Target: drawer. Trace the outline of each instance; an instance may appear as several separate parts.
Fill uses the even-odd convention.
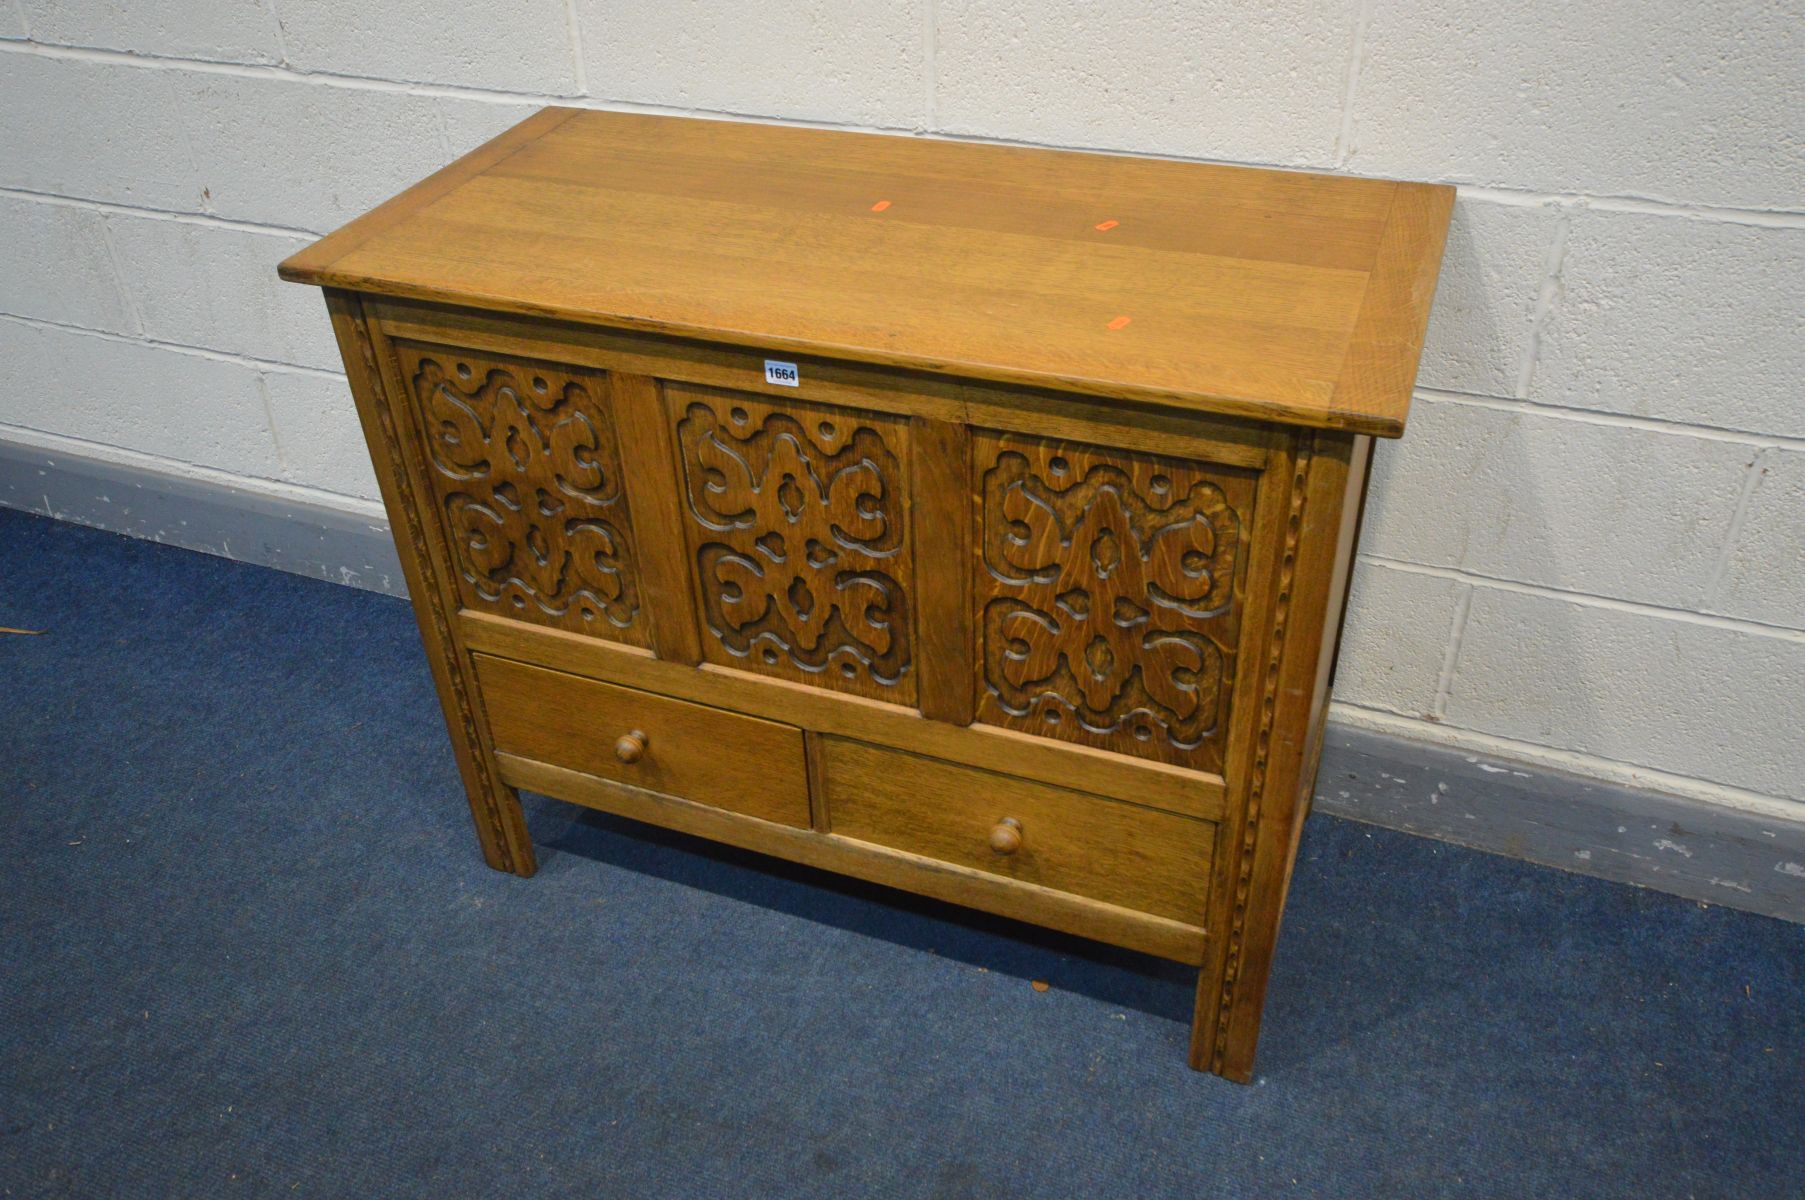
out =
[[[1203,924],[1215,828],[1214,824],[1074,791],[839,738],[821,739],[827,808],[832,833],[1191,924]]]
[[[803,738],[798,728],[480,654],[472,656],[497,751],[770,821],[806,828],[811,822]]]

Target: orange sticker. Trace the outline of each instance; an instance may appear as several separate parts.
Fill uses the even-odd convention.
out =
[[[871,211],[876,212],[882,212],[889,208],[892,202],[888,199],[878,201],[871,207]]]
[[[1108,231],[1118,226],[1120,222],[1112,218],[1096,224],[1094,228],[1098,231]]]
[[[1107,324],[1107,328],[1112,331],[1120,330],[1130,323],[1131,318],[1125,315],[1114,318]]]

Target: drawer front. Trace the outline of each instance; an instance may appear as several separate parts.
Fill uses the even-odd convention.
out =
[[[980,495],[975,614],[978,683],[977,718],[983,722],[1211,773],[1221,772],[1258,472],[1070,442],[982,431],[973,436],[974,476]]]
[[[793,727],[477,653],[473,662],[497,751],[775,822],[806,828],[811,821],[802,732]]]
[[[1215,826],[1210,823],[841,738],[821,738],[828,817],[833,833],[1195,925],[1203,925]]]
[[[623,486],[607,373],[586,368],[399,339],[393,344],[397,369],[419,425],[425,478],[449,544],[461,603],[472,609],[643,647],[649,643],[628,503]]]

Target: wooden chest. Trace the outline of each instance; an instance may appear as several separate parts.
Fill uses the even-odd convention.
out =
[[[746,124],[548,109],[282,264],[284,279],[322,286],[371,449],[487,862],[526,876],[536,866],[517,787],[1198,965],[1191,1065],[1246,1081],[1296,841],[1309,801],[1372,437],[1401,434],[1453,195],[1445,187]]]

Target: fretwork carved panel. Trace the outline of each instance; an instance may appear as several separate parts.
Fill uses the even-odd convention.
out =
[[[394,343],[399,367],[418,412],[430,485],[453,552],[461,602],[471,608],[641,646],[647,645],[626,496],[622,490],[618,444],[609,409],[608,378],[600,372],[405,341]]]
[[[980,721],[1202,770],[1220,771],[1238,621],[1237,594],[1244,571],[1256,476],[1250,472],[1077,444],[995,433],[974,434],[975,475],[982,491],[976,589]]]
[[[683,483],[685,528],[697,587],[704,657],[710,662],[903,704],[914,704],[916,691],[911,659],[912,603],[904,583],[913,577],[903,493],[909,447],[907,424],[894,416],[668,383]]]

